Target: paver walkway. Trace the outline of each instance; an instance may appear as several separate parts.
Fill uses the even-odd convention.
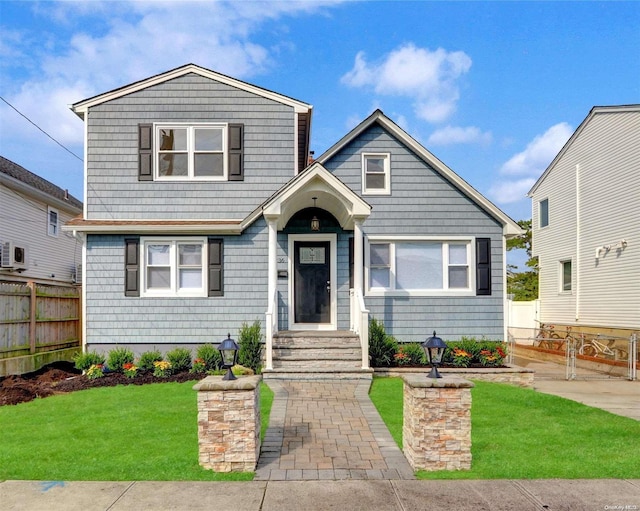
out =
[[[413,471],[401,451],[395,443],[367,394],[371,382],[355,380],[283,381],[270,380],[266,382],[275,394],[269,424],[261,450],[255,480],[314,480],[359,479],[414,479]]]

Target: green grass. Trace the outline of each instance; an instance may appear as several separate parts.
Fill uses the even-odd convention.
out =
[[[552,478],[638,478],[640,474],[640,422],[619,416],[566,399],[504,384],[487,383],[478,381],[472,391],[472,468],[468,471],[417,472],[417,477],[427,479],[486,479],[509,478],[517,479]],[[402,446],[402,380],[398,378],[375,378],[370,395],[397,444]]]
[[[201,468],[198,463],[197,410],[196,392],[192,389],[194,382],[98,388],[40,399],[28,403],[0,408],[0,479],[47,480],[252,480],[253,473],[217,473]],[[261,390],[262,433],[264,434],[274,393],[263,383]]]

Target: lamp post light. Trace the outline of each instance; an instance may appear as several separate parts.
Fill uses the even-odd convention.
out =
[[[222,357],[222,367],[227,369],[227,373],[223,376],[223,380],[235,380],[237,379],[233,373],[231,368],[237,363],[237,356],[239,348],[236,342],[231,338],[229,332],[228,338],[223,340],[218,347]]]
[[[432,368],[430,372],[427,376],[429,378],[442,378],[437,369],[437,366],[441,363],[445,350],[447,346],[442,339],[436,336],[436,333],[434,329],[433,336],[427,339],[421,344]]]

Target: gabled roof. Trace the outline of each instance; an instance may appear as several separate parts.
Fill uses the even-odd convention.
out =
[[[404,144],[424,161],[491,216],[502,224],[504,234],[508,236],[522,235],[522,230],[516,222],[442,162],[384,114],[382,110],[378,109],[319,157],[317,161],[324,164],[346,146],[373,125],[377,123]]]
[[[58,207],[64,207],[73,211],[81,212],[83,207],[83,203],[64,190],[45,179],[29,171],[23,167],[1,156],[0,157],[0,181],[7,185],[19,186],[26,193],[36,194],[42,200],[46,202],[51,202]]]
[[[640,104],[634,104],[630,105],[606,106],[594,106],[586,117],[553,160],[531,188],[527,194],[528,197],[532,197],[533,194],[559,160],[561,159],[571,146],[584,130],[587,124],[592,120],[595,115],[606,113],[610,114],[613,113],[640,112]]]
[[[188,64],[177,68],[92,97],[71,105],[71,109],[82,119],[89,108],[124,96],[167,81],[192,73],[202,76],[283,104],[293,107],[296,112],[310,112],[313,106],[292,98],[216,72],[193,64]]]

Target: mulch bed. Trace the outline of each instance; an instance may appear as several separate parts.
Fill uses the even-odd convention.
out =
[[[104,387],[120,385],[142,385],[151,383],[174,382],[183,382],[201,379],[207,377],[205,373],[197,374],[186,372],[173,375],[166,378],[158,378],[149,373],[140,374],[134,378],[128,378],[124,375],[119,373],[106,373],[103,378],[89,379],[74,368],[73,362],[58,362],[44,367],[36,372],[0,378],[0,406],[7,405],[13,405],[58,394],[67,393],[97,387]]]

